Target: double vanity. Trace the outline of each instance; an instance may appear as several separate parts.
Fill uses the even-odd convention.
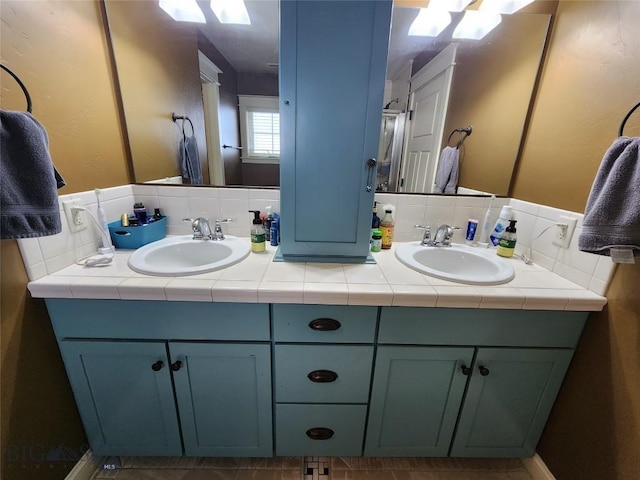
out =
[[[90,269],[74,265],[28,284],[33,296],[44,297],[92,451],[97,455],[152,456],[398,456],[527,457],[533,454],[590,311],[601,310],[607,300],[537,266],[524,265],[521,261],[499,259],[515,271],[515,279],[498,286],[463,285],[420,273],[402,264],[397,257],[417,243],[398,244],[376,255],[377,264],[328,264],[271,262],[274,250],[252,255],[227,268],[189,277],[152,277],[137,273],[128,268],[129,252],[118,252],[112,266]],[[545,288],[531,288],[533,279]]]

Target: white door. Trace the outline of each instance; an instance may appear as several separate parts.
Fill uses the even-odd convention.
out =
[[[223,72],[201,52],[199,50],[200,75],[202,86],[207,153],[210,175],[209,184],[220,186],[225,185],[225,179],[224,164],[221,149],[219,119],[218,115],[219,107],[219,89],[218,74]]]
[[[400,185],[400,191],[426,193],[432,193],[434,189],[435,175],[439,158],[439,149],[442,139],[455,59],[457,44],[451,44],[416,74],[412,78],[411,83],[410,106],[411,113],[408,129],[407,139],[404,151]]]

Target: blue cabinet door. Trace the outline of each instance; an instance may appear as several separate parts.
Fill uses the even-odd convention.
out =
[[[480,348],[477,354],[451,452],[451,456],[470,457],[528,457],[532,456],[573,354],[573,350],[557,349],[514,349]]]
[[[105,456],[117,455],[128,456],[182,456],[182,447],[165,344],[161,342],[70,341],[61,341],[60,346],[69,378],[88,439],[94,454]]]
[[[404,347],[380,346],[377,352],[365,447],[365,456],[447,456],[453,434],[467,379],[462,367],[471,367],[474,348],[424,347]]]
[[[391,0],[317,1],[292,1],[281,2],[280,60],[281,172],[281,253],[285,259],[329,260],[365,259],[368,255],[371,217],[376,175],[375,167],[368,167],[368,160],[377,156],[382,109],[392,4]]]
[[[256,457],[273,455],[272,432],[271,361],[270,344],[231,344],[170,342],[169,346],[171,355],[173,375],[184,440],[185,454],[189,456],[239,456]]]

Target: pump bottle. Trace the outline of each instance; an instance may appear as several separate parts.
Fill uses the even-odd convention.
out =
[[[498,246],[501,237],[506,228],[513,217],[512,207],[508,205],[503,206],[498,218],[492,231],[489,237],[490,241],[489,246],[496,247]]]
[[[251,248],[252,252],[256,253],[260,253],[265,251],[265,232],[264,228],[263,223],[260,217],[260,210],[249,210],[249,212],[254,214],[254,218],[251,225]]]
[[[517,238],[515,225],[517,221],[515,220],[509,220],[510,224],[505,230],[500,239],[498,247],[496,253],[503,257],[512,257],[514,252],[515,247]]]

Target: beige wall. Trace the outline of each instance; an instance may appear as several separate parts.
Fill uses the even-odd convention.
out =
[[[459,186],[508,196],[514,165],[517,157],[547,33],[550,17],[546,15],[514,15],[501,24],[500,41],[487,42],[482,48],[459,48],[452,83],[452,93],[446,118],[444,143],[454,129],[472,125],[474,130],[461,149]],[[458,137],[455,133],[449,145],[454,146]]]
[[[124,148],[98,2],[3,1],[1,6],[0,53],[2,61],[22,79],[31,94],[34,116],[48,129],[52,159],[68,184],[59,193],[68,193],[129,183]],[[43,301],[31,299],[26,289],[27,276],[15,241],[1,240],[0,245],[1,266],[0,377],[0,431],[1,459],[0,476],[3,480],[62,479],[73,465],[74,461],[46,461],[43,457],[50,449],[62,445],[78,453],[86,441]],[[24,110],[25,102],[20,89],[3,71],[1,109]]]
[[[142,182],[181,174],[178,152],[182,123],[174,124],[171,118],[173,112],[180,116],[189,116],[194,126],[204,183],[209,184],[209,179],[201,84],[199,74],[197,29],[195,24],[175,21],[157,6],[157,2],[137,1],[107,0],[106,5],[126,120],[133,161],[135,181]],[[193,134],[187,122],[184,129],[188,137]]]
[[[604,153],[615,138],[622,118],[637,101],[640,90],[640,1],[561,1],[548,55],[522,157],[512,193],[514,197],[570,210],[582,212],[598,167]],[[591,316],[539,446],[538,451],[558,480],[636,480],[640,471],[640,336],[640,265],[620,265],[607,294],[609,304],[603,312]],[[640,136],[640,114],[636,113],[629,121],[625,133],[630,136]]]
[[[640,15],[640,2],[562,1],[551,46],[515,186],[513,196],[581,212],[602,155],[615,136],[621,118],[636,101],[640,86],[640,38],[636,29]],[[23,76],[34,98],[34,113],[50,131],[53,159],[69,183],[64,193],[128,183],[124,153],[98,8],[94,2],[2,2],[1,59]],[[635,480],[640,469],[640,331],[640,308],[638,297],[640,266],[620,266],[608,294],[609,304],[603,313],[591,317],[539,447],[539,452],[559,480]],[[31,299],[26,290],[26,276],[15,241],[1,241],[2,260],[0,441],[2,445],[2,480],[63,479],[68,463],[11,462],[6,445],[35,446],[34,454],[39,454],[38,445],[75,447],[84,437],[43,303]],[[22,109],[21,98],[2,74],[2,108]],[[639,113],[629,121],[629,134],[640,135]]]

